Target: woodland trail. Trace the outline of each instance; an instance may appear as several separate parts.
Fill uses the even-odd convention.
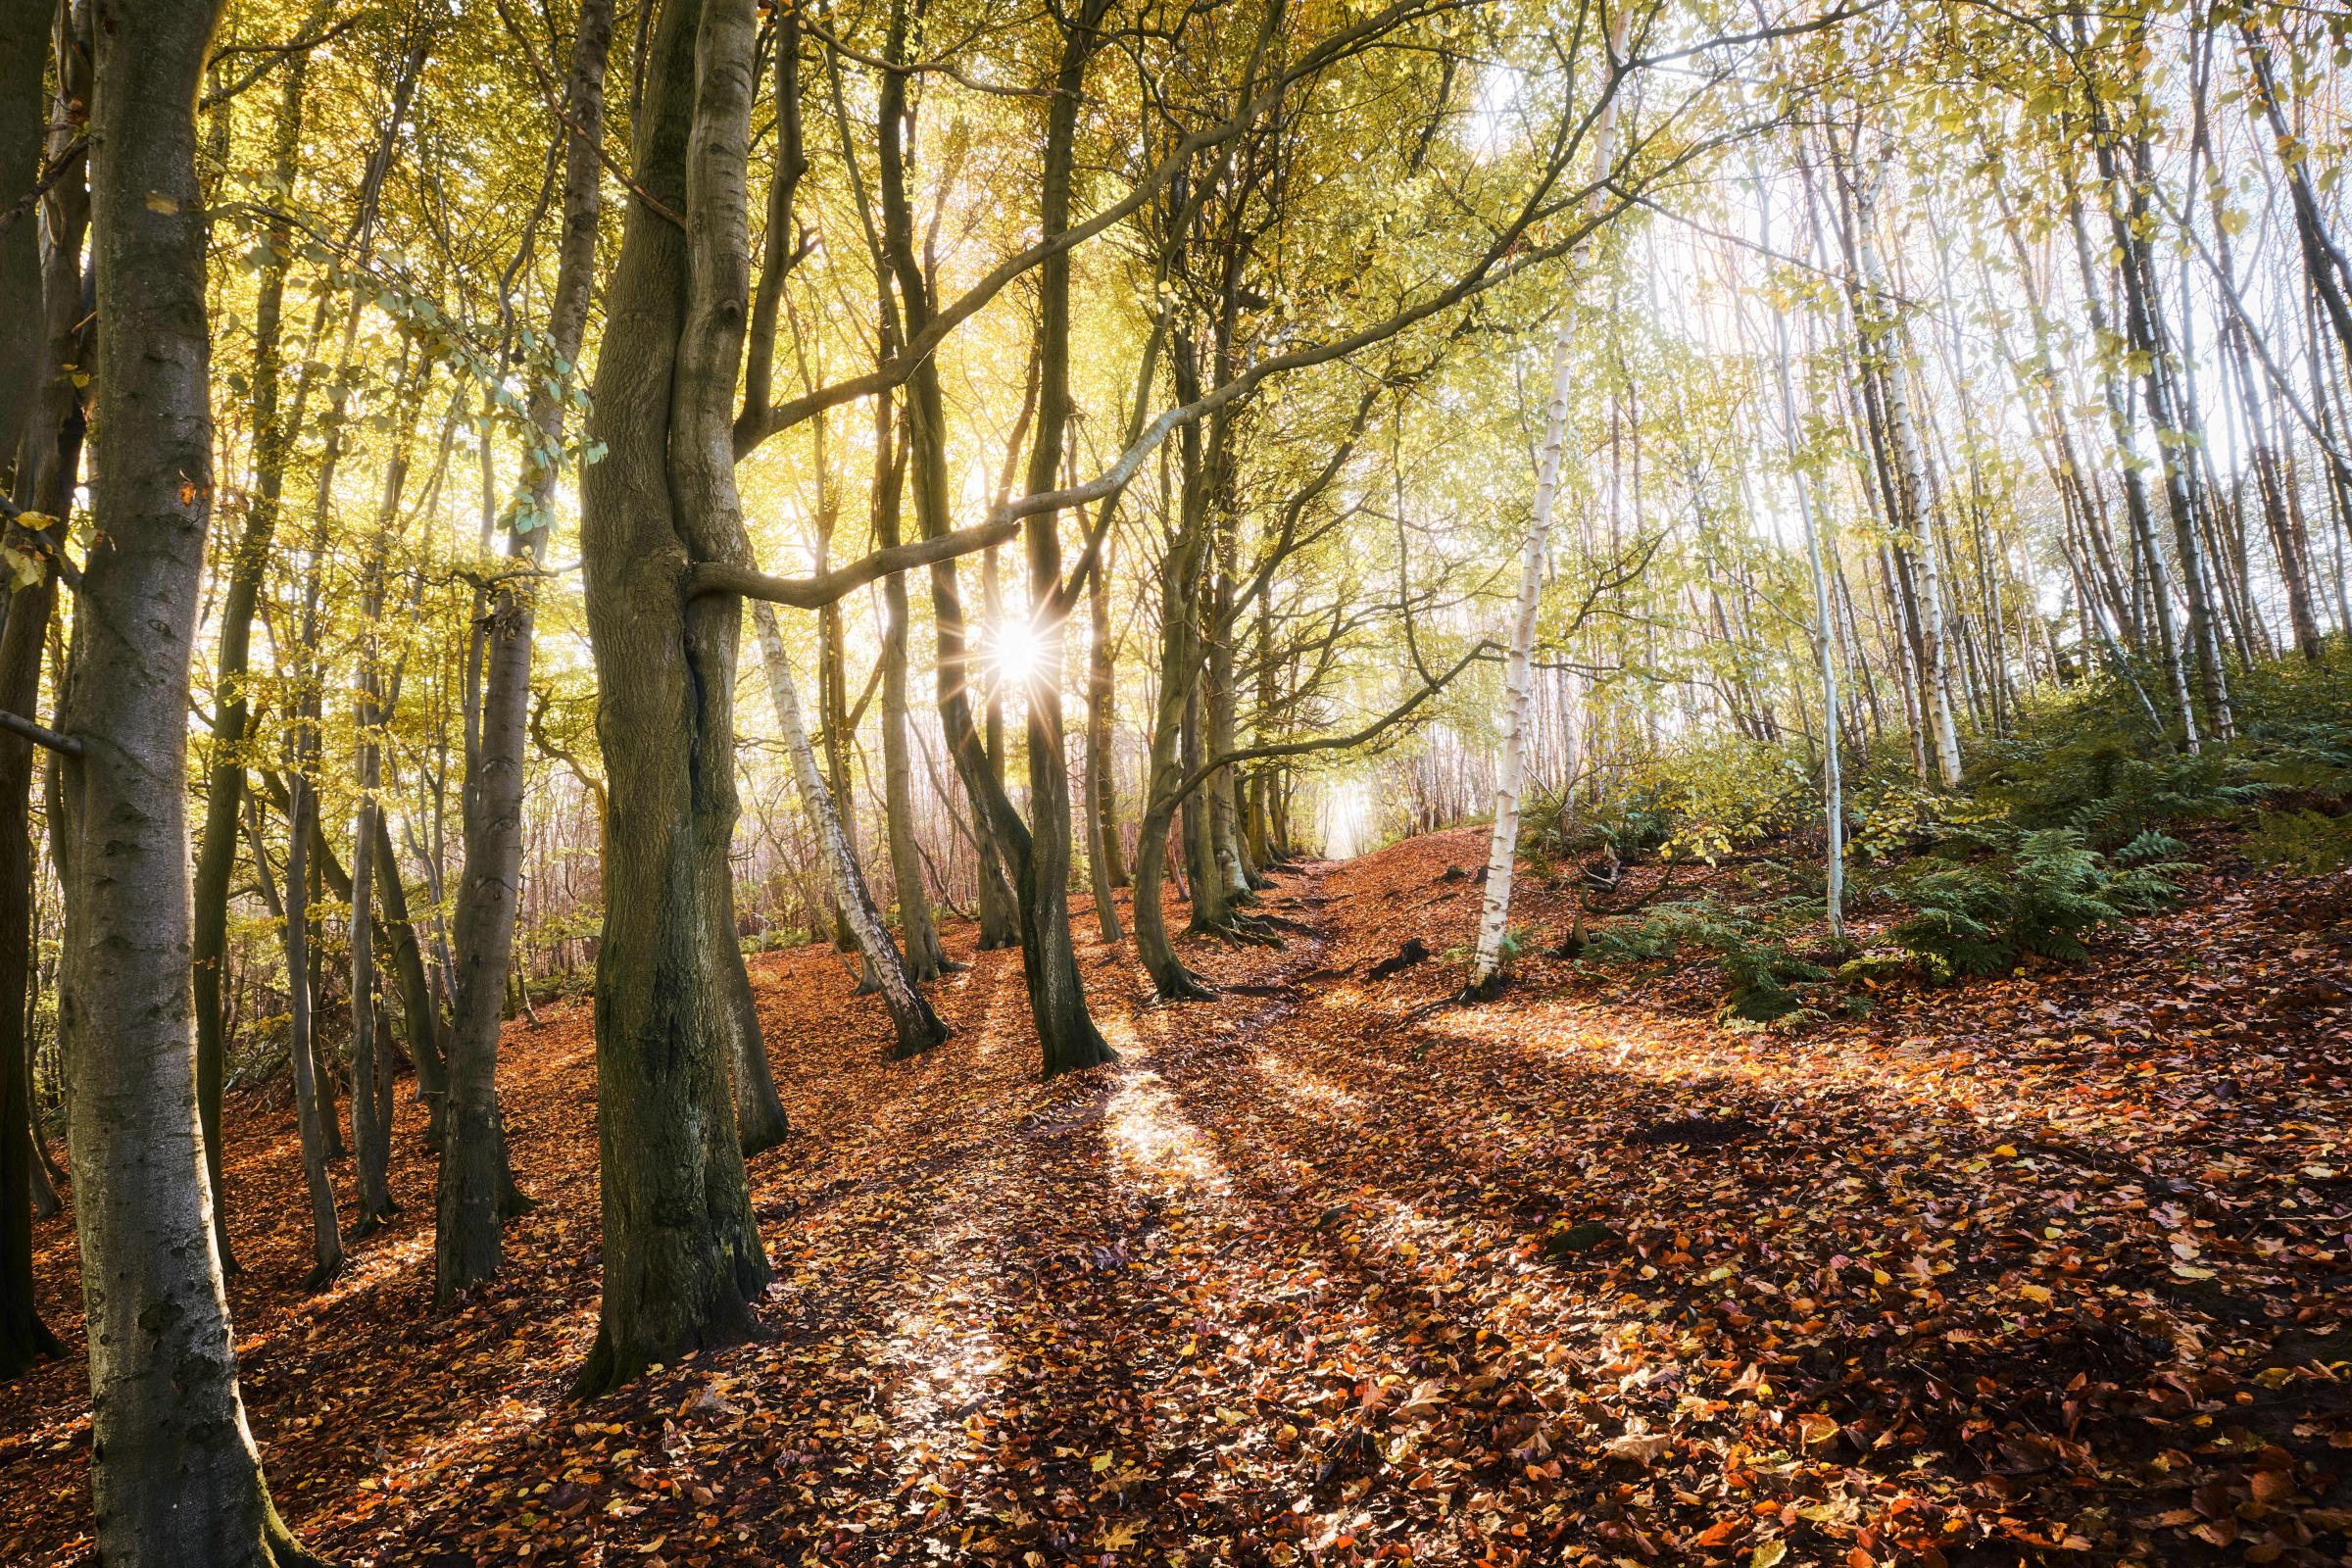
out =
[[[351,1562],[2015,1562],[2100,1552],[2156,1561],[2334,1561],[2345,1545],[2352,1343],[2342,1324],[2352,1158],[2344,1053],[2352,878],[2277,889],[2214,886],[2076,971],[1884,1002],[1873,1019],[1732,1034],[1681,1000],[1676,975],[1598,988],[1542,960],[1497,1004],[1440,1006],[1459,968],[1435,961],[1369,979],[1406,935],[1442,948],[1470,929],[1476,835],[1446,834],[1282,877],[1265,905],[1312,931],[1282,950],[1196,945],[1188,956],[1227,988],[1215,1003],[1152,1008],[1125,956],[1082,945],[1080,958],[1118,1065],[1039,1085],[1015,954],[985,954],[938,994],[957,1036],[928,1059],[888,1061],[881,1014],[830,954],[801,951],[755,961],[769,1048],[798,1137],[752,1167],[774,1271],[761,1342],[699,1356],[590,1405],[562,1398],[596,1325],[593,1056],[583,1004],[509,1034],[505,1081],[524,1181],[543,1205],[510,1230],[507,1273],[458,1314],[430,1313],[429,1177],[404,1122],[395,1190],[409,1210],[325,1296],[294,1295],[306,1248],[289,1116],[242,1104],[230,1174],[247,1272],[231,1287],[255,1425],[285,1509],[313,1541]],[[74,1360],[34,1375],[30,1418],[0,1423],[0,1560],[76,1561],[87,1532],[83,1369]],[[70,1325],[71,1231],[53,1220],[40,1233],[50,1321]],[[1558,914],[1531,888],[1527,919]]]

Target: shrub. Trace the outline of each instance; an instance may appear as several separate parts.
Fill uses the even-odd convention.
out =
[[[1668,810],[1653,787],[1644,784],[1595,801],[1589,796],[1570,809],[1566,796],[1551,798],[1535,808],[1527,825],[1534,853],[1548,859],[1573,858],[1607,851],[1621,863],[1630,863],[1665,843],[1673,827]]]
[[[2078,828],[2048,828],[2012,835],[1996,831],[1954,836],[1938,854],[1948,863],[1914,870],[1900,881],[1901,894],[1914,911],[1891,927],[1889,934],[1916,962],[1940,979],[1956,974],[1995,974],[2011,967],[2022,953],[2072,962],[2088,956],[2082,935],[2105,923],[2157,907],[2177,890],[2169,878],[2182,867],[2160,859],[2120,865],[2089,846]],[[1986,851],[1959,864],[1947,860],[1966,846]]]
[[[2313,808],[2294,811],[2273,811],[2258,817],[2243,846],[2247,857],[2259,864],[2286,868],[2302,875],[2315,875],[2336,869],[2352,861],[2352,817],[2332,817]]]
[[[1728,909],[1704,899],[1666,905],[1640,920],[1628,918],[1607,922],[1590,933],[1584,955],[1589,962],[1653,962],[1672,957],[1688,947],[1699,950],[1715,957],[1729,986],[1719,1015],[1753,1022],[1768,1022],[1795,1012],[1805,1002],[1797,987],[1829,979],[1829,971],[1793,952],[1781,932],[1811,908],[1804,901],[1785,900],[1757,906],[1761,913]]]

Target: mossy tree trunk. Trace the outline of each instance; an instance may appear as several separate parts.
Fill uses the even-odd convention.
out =
[[[657,22],[637,132],[635,185],[611,288],[590,426],[607,455],[585,472],[583,521],[586,607],[601,694],[598,728],[611,797],[596,1010],[605,1272],[599,1338],[576,1386],[583,1395],[609,1389],[687,1349],[742,1338],[754,1329],[750,1303],[769,1277],[750,1204],[731,1094],[732,998],[749,990],[732,928],[727,852],[737,809],[732,703],[742,609],[733,595],[693,595],[690,574],[699,562],[750,563],[733,477],[729,419],[750,302],[746,178],[757,13],[750,0],[669,0]],[[648,203],[684,215],[683,227]]]

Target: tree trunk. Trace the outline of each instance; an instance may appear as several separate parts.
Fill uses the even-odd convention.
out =
[[[762,602],[754,606],[754,617],[772,698],[807,814],[831,875],[834,895],[892,1015],[896,1032],[896,1055],[914,1055],[944,1041],[948,1032],[910,978],[876,907],[810,744],[772,607]],[[784,1117],[761,1058],[753,1068],[764,1090],[780,1139]],[[738,1086],[739,1121],[751,1115],[742,1086]],[[751,1134],[746,1128],[746,1150],[751,1152]]]
[[[1059,695],[1059,557],[1056,515],[1031,516],[1024,528],[1032,604],[1050,618],[1031,630],[1041,649],[1035,666],[1050,677],[1033,684],[1027,699],[1031,820],[1024,823],[1002,783],[973,710],[968,645],[956,562],[950,558],[930,567],[937,650],[937,700],[952,756],[975,807],[975,833],[981,848],[985,917],[991,845],[1010,872],[1027,993],[1047,1077],[1116,1059],[1088,1013],[1068,928],[1067,900],[1071,818]],[[1032,492],[1052,490],[1068,416],[1068,257],[1062,251],[1039,268],[1038,416],[1030,471]],[[1078,92],[1106,0],[1088,0],[1065,38],[1043,162],[1041,220],[1049,237],[1067,229]],[[914,252],[900,129],[904,83],[896,73],[884,77],[882,181],[888,257],[898,281],[909,336],[928,325],[929,289]],[[926,539],[944,536],[949,529],[947,419],[935,362],[926,360],[910,379],[910,415],[918,521]],[[893,12],[894,50],[903,44],[904,7]]]
[[[1495,772],[1494,815],[1477,940],[1467,984],[1474,991],[1487,986],[1500,970],[1513,884],[1525,761],[1525,733],[1532,692],[1532,659],[1548,538],[1565,444],[1571,385],[1574,312],[1563,306],[1554,337],[1549,397],[1531,519],[1523,550],[1519,589],[1504,670],[1505,697],[1498,718],[1500,734]]]
[[[612,30],[612,0],[585,0],[580,11],[567,80],[563,226],[549,334],[552,362],[534,373],[528,415],[534,433],[525,467],[525,490],[515,503],[509,569],[495,589],[484,632],[479,726],[469,750],[463,803],[465,872],[456,904],[454,998],[448,1047],[448,1107],[436,1200],[435,1295],[444,1305],[460,1291],[496,1273],[501,1263],[500,1223],[520,1207],[497,1102],[496,1074],[500,1014],[517,916],[531,659],[540,559],[554,519],[553,503],[564,451],[564,416],[592,293],[597,234],[604,82]]]
[[[2119,370],[2102,353],[2099,368],[2104,405],[2122,471],[2121,477],[2137,572],[2146,588],[2149,614],[2134,617],[2153,627],[2176,711],[2180,715],[2185,747],[2193,753],[2201,744],[2201,725],[2190,699],[2169,586],[2157,547],[2152,515]],[[2070,161],[2066,173],[2070,224],[2094,340],[2105,343],[2112,340],[2103,290],[2094,263],[2082,200]]]
[[[611,800],[596,1006],[605,1274],[599,1337],[575,1387],[582,1396],[603,1392],[689,1349],[741,1338],[753,1330],[750,1304],[770,1277],[751,1208],[730,1091],[731,1001],[749,990],[732,928],[727,852],[737,810],[732,702],[742,607],[732,595],[688,596],[687,575],[698,561],[749,562],[734,479],[728,404],[736,389],[749,289],[746,174],[757,13],[749,0],[674,0],[661,12],[637,135],[636,187],[686,218],[684,231],[639,198],[630,203],[612,283],[590,424],[608,455],[586,470],[582,509],[587,618],[601,694],[598,727]]]
[[[1843,942],[1844,838],[1838,683],[1835,649],[1835,625],[1820,524],[1806,473],[1801,433],[1789,366],[1792,355],[1785,308],[1776,303],[1773,313],[1778,388],[1792,480],[1801,518],[1816,613],[1812,637],[1823,688],[1823,748],[1825,908],[1831,940]],[[1760,211],[1760,243],[1770,249],[1769,208]]]
[[[1875,172],[1861,171],[1855,175],[1853,223],[1857,280],[1856,315],[1864,349],[1882,395],[1899,510],[1898,550],[1916,562],[1920,601],[1914,621],[1920,664],[1921,704],[1936,776],[1945,789],[1958,788],[1961,765],[1952,709],[1941,568],[1925,465],[1925,451],[1915,423],[1908,382],[1909,351],[1879,258],[1875,224]]]
[[[12,1378],[39,1359],[63,1353],[63,1347],[38,1316],[33,1296],[30,1217],[56,1212],[32,1092],[30,1008],[34,964],[35,884],[29,808],[34,762],[30,742],[12,735],[0,738],[0,1380]],[[81,250],[88,210],[85,182],[77,172],[40,208],[41,225],[21,224],[33,262],[26,298],[37,295],[42,309],[23,313],[33,355],[24,368],[25,397],[18,429],[0,432],[13,445],[15,503],[28,513],[52,519],[61,539],[80,460],[85,423],[79,395],[63,367],[80,360],[77,325],[82,313]],[[0,640],[0,709],[26,716],[36,713],[43,656],[57,593],[51,570],[10,595]],[[0,44],[24,47],[30,70],[31,155],[38,164],[40,66],[52,7],[1,20]],[[60,94],[81,97],[88,89],[75,66],[77,39],[60,54],[68,74]],[[13,251],[5,258],[10,285],[25,281]],[[70,26],[86,26],[86,12],[61,13]],[[63,116],[52,145],[66,141]]]
[[[288,775],[290,805],[284,891],[281,915],[290,1010],[289,1048],[303,1169],[312,1210],[314,1267],[303,1288],[319,1290],[339,1273],[345,1260],[328,1165],[333,1156],[327,1140],[332,1108],[325,1104],[316,1034],[316,1012],[310,942],[313,874],[311,848],[318,808],[315,788],[304,771],[308,760],[298,757]]]
[[[43,294],[42,226],[26,220],[34,215],[17,211],[13,224],[0,236],[0,299],[12,303],[0,316],[0,467],[17,462],[25,431],[32,426],[45,376],[42,370],[48,345],[43,313],[30,307]],[[0,190],[11,203],[37,186],[49,142],[43,100],[44,74],[51,57],[52,24],[61,9],[49,0],[0,0]],[[65,183],[81,184],[79,170],[66,175]]]
[[[1184,731],[1200,662],[1197,643],[1202,560],[1207,547],[1207,484],[1201,437],[1197,425],[1188,424],[1179,436],[1179,456],[1184,475],[1176,530],[1159,564],[1160,607],[1159,681],[1147,762],[1131,909],[1137,955],[1161,1001],[1205,1000],[1215,993],[1180,961],[1167,931],[1162,897],[1171,834],[1181,804],[1176,793],[1189,771],[1182,754]],[[1189,333],[1178,331],[1170,364],[1179,400],[1190,402],[1200,396],[1196,349]]]
[[[193,104],[216,12],[209,0],[141,0],[132,16],[102,18],[96,28],[91,152],[97,306],[105,324],[96,366],[98,464],[93,512],[99,540],[86,567],[61,721],[84,751],[58,774],[67,926],[60,1020],[74,1080],[69,1111],[92,1393],[92,1473],[98,1551],[110,1568],[242,1568],[309,1562],[273,1510],[242,1408],[201,1149],[190,1021],[188,851],[185,818],[188,672],[213,483],[203,209],[194,167]]]
[[[294,246],[290,225],[275,222],[266,231],[256,294],[252,407],[254,478],[242,529],[227,566],[218,629],[216,698],[208,760],[207,804],[195,863],[192,969],[196,1014],[198,1090],[220,1250],[228,1270],[238,1267],[227,1241],[220,1159],[221,1099],[226,1067],[221,986],[226,954],[229,887],[234,870],[246,779],[244,751],[251,742],[252,716],[248,681],[251,630],[280,511],[284,475],[303,400],[298,394],[292,420],[281,412],[283,293]],[[298,166],[307,55],[289,60],[272,139],[271,172],[281,189],[291,190]],[[306,393],[311,373],[301,376]]]
[[[1115,650],[1111,635],[1109,609],[1110,540],[1105,537],[1102,554],[1088,581],[1090,628],[1088,686],[1089,795],[1099,832],[1106,886],[1115,889],[1130,885],[1118,824],[1115,768]],[[1106,933],[1105,940],[1117,940],[1116,936]]]
[[[2127,340],[2139,367],[2147,416],[2156,432],[2159,462],[2188,611],[2185,632],[2195,675],[2195,697],[2203,718],[2226,740],[2232,731],[2209,574],[2199,534],[2193,469],[2185,459],[2188,442],[2202,436],[2189,428],[2178,396],[2177,365],[2165,326],[2144,226],[2148,220],[2146,148],[2144,135],[2127,150],[2110,131],[2102,109],[2093,104],[2090,126],[2122,284]],[[2123,158],[2129,150],[2134,162],[2127,171]]]
[[[921,850],[913,812],[908,661],[908,597],[905,573],[891,573],[882,583],[884,613],[881,697],[886,828],[906,972],[916,984],[936,979],[952,967],[941,943],[923,876]],[[902,544],[900,463],[893,459],[889,477],[875,503],[877,541],[884,549]],[[877,412],[878,436],[887,424],[887,414]],[[877,399],[878,412],[889,410],[890,399]],[[904,451],[903,443],[886,443]]]
[[[30,1222],[34,1207],[33,1108],[31,1103],[26,1003],[31,956],[33,870],[28,803],[33,763],[31,743],[12,734],[0,736],[0,1381],[14,1377],[36,1360],[62,1353],[62,1346],[39,1318],[34,1304]],[[24,715],[35,711],[44,636],[55,595],[54,574],[46,571],[36,583],[11,594],[0,641],[0,709]]]
[[[375,815],[377,885],[383,907],[383,925],[389,934],[400,996],[405,1038],[416,1074],[416,1095],[427,1106],[426,1148],[437,1154],[442,1148],[447,1099],[447,1071],[445,1031],[409,906],[389,828],[388,813],[379,808]]]
[[[1554,340],[1545,428],[1529,529],[1522,554],[1522,572],[1505,668],[1505,700],[1501,713],[1494,815],[1477,940],[1468,985],[1474,991],[1489,984],[1499,971],[1512,893],[1525,763],[1525,741],[1532,692],[1532,661],[1548,536],[1564,456],[1571,386],[1575,311],[1564,303]],[[1594,131],[1593,169],[1595,180],[1606,175],[1612,156],[1617,98],[1613,92],[1604,100]],[[1622,52],[1629,17],[1622,12],[1611,20],[1609,57],[1613,62]]]
[[[355,816],[349,942],[352,970],[353,1070],[350,1140],[357,1154],[358,1200],[353,1237],[368,1236],[398,1212],[389,1192],[391,1103],[389,1063],[382,1060],[376,1007],[375,904],[381,808],[381,732],[390,719],[379,644],[388,555],[407,479],[409,449],[414,440],[423,388],[421,375],[397,393],[391,447],[373,535],[368,544],[361,583],[362,633],[355,708],[357,810]],[[398,875],[387,863],[384,875]]]
[[[1087,583],[1090,628],[1087,694],[1087,770],[1084,800],[1084,819],[1091,890],[1095,904],[1099,936],[1112,945],[1123,940],[1113,894],[1122,879],[1114,812],[1112,702],[1114,669],[1108,625],[1108,538],[1091,571]]]

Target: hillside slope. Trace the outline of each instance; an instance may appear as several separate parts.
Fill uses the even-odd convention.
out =
[[[2352,1333],[2346,1333],[2352,1122],[2352,879],[2202,881],[2181,908],[2102,943],[2088,966],[1880,998],[1872,1017],[1734,1034],[1712,1024],[1687,974],[1634,984],[1540,958],[1495,1003],[1450,1005],[1459,967],[1438,958],[1372,977],[1408,937],[1441,951],[1471,932],[1482,836],[1456,832],[1285,875],[1266,903],[1305,931],[1285,950],[1206,948],[1192,957],[1227,985],[1217,1002],[1157,1009],[1123,954],[1080,949],[1118,1066],[1040,1086],[1013,955],[986,955],[939,994],[957,1037],[926,1060],[887,1061],[883,1017],[831,954],[801,951],[754,964],[778,1083],[799,1136],[754,1165],[754,1193],[776,1270],[764,1339],[574,1407],[562,1391],[593,1336],[598,1270],[592,1046],[584,1007],[508,1034],[503,1081],[524,1184],[542,1204],[510,1230],[507,1276],[454,1315],[430,1312],[430,1175],[407,1108],[394,1186],[408,1211],[321,1297],[294,1292],[308,1259],[290,1117],[238,1106],[229,1176],[245,1273],[231,1286],[248,1396],[280,1504],[311,1542],[352,1562],[1711,1562],[2341,1561],[2352,1542]],[[0,1392],[0,1560],[81,1561],[88,1534],[83,1369],[71,1360]],[[77,1333],[70,1223],[39,1232],[49,1321]],[[1531,886],[1520,915],[1541,930],[1564,923],[1558,895]]]

